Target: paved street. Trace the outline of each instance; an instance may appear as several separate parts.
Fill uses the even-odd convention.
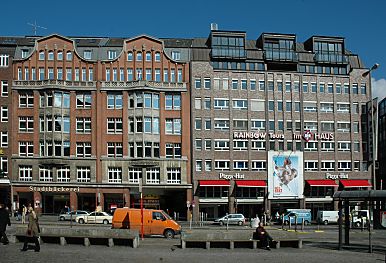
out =
[[[0,244],[0,262],[113,262],[119,260],[134,262],[219,262],[284,262],[324,262],[385,262],[386,244],[386,230],[375,230],[373,236],[374,254],[367,253],[368,232],[357,230],[351,231],[351,242],[352,246],[341,251],[337,251],[337,233],[336,226],[330,226],[322,232],[315,232],[312,228],[299,233],[304,239],[303,249],[289,248],[284,247],[269,251],[258,249],[238,248],[231,250],[224,248],[213,248],[209,250],[198,248],[189,248],[182,250],[179,246],[179,236],[170,241],[160,237],[146,238],[140,241],[140,247],[136,249],[130,247],[120,246],[109,247],[101,245],[93,245],[89,247],[71,244],[66,246],[44,243],[41,248],[41,252],[37,253],[32,250],[20,253],[21,243],[12,243],[6,246]],[[203,231],[214,228],[226,231],[225,227],[215,226],[198,227],[196,224],[192,231]],[[13,226],[8,228],[7,232],[11,237],[18,222],[13,222]],[[53,225],[55,220],[47,220],[42,217],[42,224]],[[241,231],[250,231],[250,228],[233,226],[232,229],[237,228]],[[59,223],[59,227],[69,227],[69,222]],[[188,230],[189,225],[185,223],[183,227]],[[91,227],[89,226],[74,226],[78,227]],[[109,226],[97,226],[101,227],[111,227]]]

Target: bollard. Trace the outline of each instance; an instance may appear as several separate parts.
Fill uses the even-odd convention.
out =
[[[302,218],[301,230],[303,231],[304,227],[304,218]],[[319,231],[319,228],[318,229]]]
[[[288,219],[289,217],[289,231],[291,228],[291,217],[289,215]]]
[[[297,215],[295,213],[295,231],[297,231]]]
[[[229,226],[229,218],[227,215],[226,225],[226,229],[228,232]]]

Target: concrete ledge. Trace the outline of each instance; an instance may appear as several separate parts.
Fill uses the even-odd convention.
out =
[[[41,230],[40,235],[41,239],[46,238],[59,238],[60,245],[66,245],[68,240],[66,239],[75,238],[84,239],[83,244],[88,247],[91,244],[90,239],[106,239],[107,245],[110,247],[114,246],[114,239],[127,240],[132,241],[133,248],[137,248],[139,244],[139,233],[137,230],[123,229],[92,228],[70,228],[48,227],[40,227]],[[16,240],[20,237],[25,237],[27,230],[27,226],[17,226],[15,236]]]

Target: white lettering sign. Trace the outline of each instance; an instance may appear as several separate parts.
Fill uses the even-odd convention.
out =
[[[38,187],[30,186],[29,189],[32,192],[79,192],[79,187],[72,187],[54,186],[42,186]]]
[[[349,178],[347,173],[343,173],[335,174],[326,173],[326,179],[330,179],[334,180],[339,179],[347,179]]]
[[[235,174],[229,174],[219,173],[219,179],[231,180],[234,179],[243,179],[245,178],[244,174],[237,173]]]

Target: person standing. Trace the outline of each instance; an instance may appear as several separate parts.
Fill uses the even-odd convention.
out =
[[[6,229],[7,225],[10,226],[11,226],[11,224],[9,215],[8,211],[5,208],[3,204],[0,204],[0,238],[5,246],[6,245],[10,242],[9,241],[6,234]]]
[[[262,222],[260,222],[259,225],[256,230],[258,239],[262,242],[262,246],[266,248],[268,250],[270,250],[270,242],[274,240],[272,238],[265,229]]]
[[[33,209],[32,206],[29,206],[28,211],[29,212],[28,216],[28,220],[27,235],[25,239],[23,247],[20,251],[27,251],[29,241],[32,240],[35,244],[35,252],[39,252],[40,250],[40,246],[38,238],[38,235],[40,231],[38,223],[38,219],[37,215]]]
[[[22,211],[22,219],[21,217],[22,224],[25,224],[25,221],[27,210],[26,206],[23,204]]]

